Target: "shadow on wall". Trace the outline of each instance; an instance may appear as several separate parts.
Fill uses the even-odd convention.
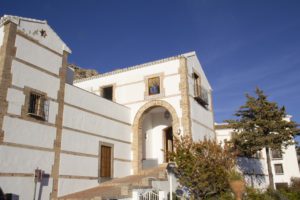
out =
[[[43,188],[44,186],[48,186],[49,184],[49,179],[50,175],[48,174],[44,174],[43,172],[43,176],[40,182],[40,185],[38,193],[38,200],[42,200],[42,196]]]
[[[243,174],[245,178],[247,183],[251,185],[251,187],[259,187],[265,184],[266,182],[266,176],[264,172],[264,168],[263,168],[261,160],[259,159],[254,158],[238,157],[237,162],[237,164],[239,168]]]
[[[19,200],[19,196],[15,194],[9,193],[5,194],[0,186],[0,200]]]

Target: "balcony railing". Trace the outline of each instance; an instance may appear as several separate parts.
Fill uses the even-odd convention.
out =
[[[208,90],[200,86],[196,86],[195,89],[195,95],[194,99],[200,104],[205,107],[209,104],[208,95]]]

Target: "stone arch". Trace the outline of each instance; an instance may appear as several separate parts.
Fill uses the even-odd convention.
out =
[[[179,130],[179,119],[177,115],[176,111],[172,105],[165,101],[161,100],[154,100],[147,103],[140,108],[136,114],[133,123],[133,141],[132,145],[133,157],[132,165],[134,174],[138,174],[142,169],[142,130],[143,114],[152,108],[157,107],[162,107],[169,111],[172,117],[172,126],[174,137],[178,137],[177,131]]]

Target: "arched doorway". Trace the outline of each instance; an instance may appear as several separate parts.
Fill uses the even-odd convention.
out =
[[[155,100],[147,103],[139,109],[135,117],[133,125],[133,142],[132,146],[133,154],[133,168],[134,174],[138,173],[144,168],[154,167],[156,165],[165,162],[167,159],[165,153],[164,155],[165,150],[172,148],[172,143],[173,137],[177,137],[177,133],[179,128],[179,121],[175,110],[168,102],[160,100]]]

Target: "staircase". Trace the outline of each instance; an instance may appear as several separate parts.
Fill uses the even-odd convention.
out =
[[[115,199],[119,199],[132,198],[132,191],[135,189],[152,189],[152,181],[166,181],[167,177],[166,170],[167,164],[162,164],[157,167],[141,171],[138,175],[132,175],[120,178],[115,179],[102,183],[98,186],[93,188],[78,192],[70,194],[65,196],[59,197],[60,200],[92,200]]]

